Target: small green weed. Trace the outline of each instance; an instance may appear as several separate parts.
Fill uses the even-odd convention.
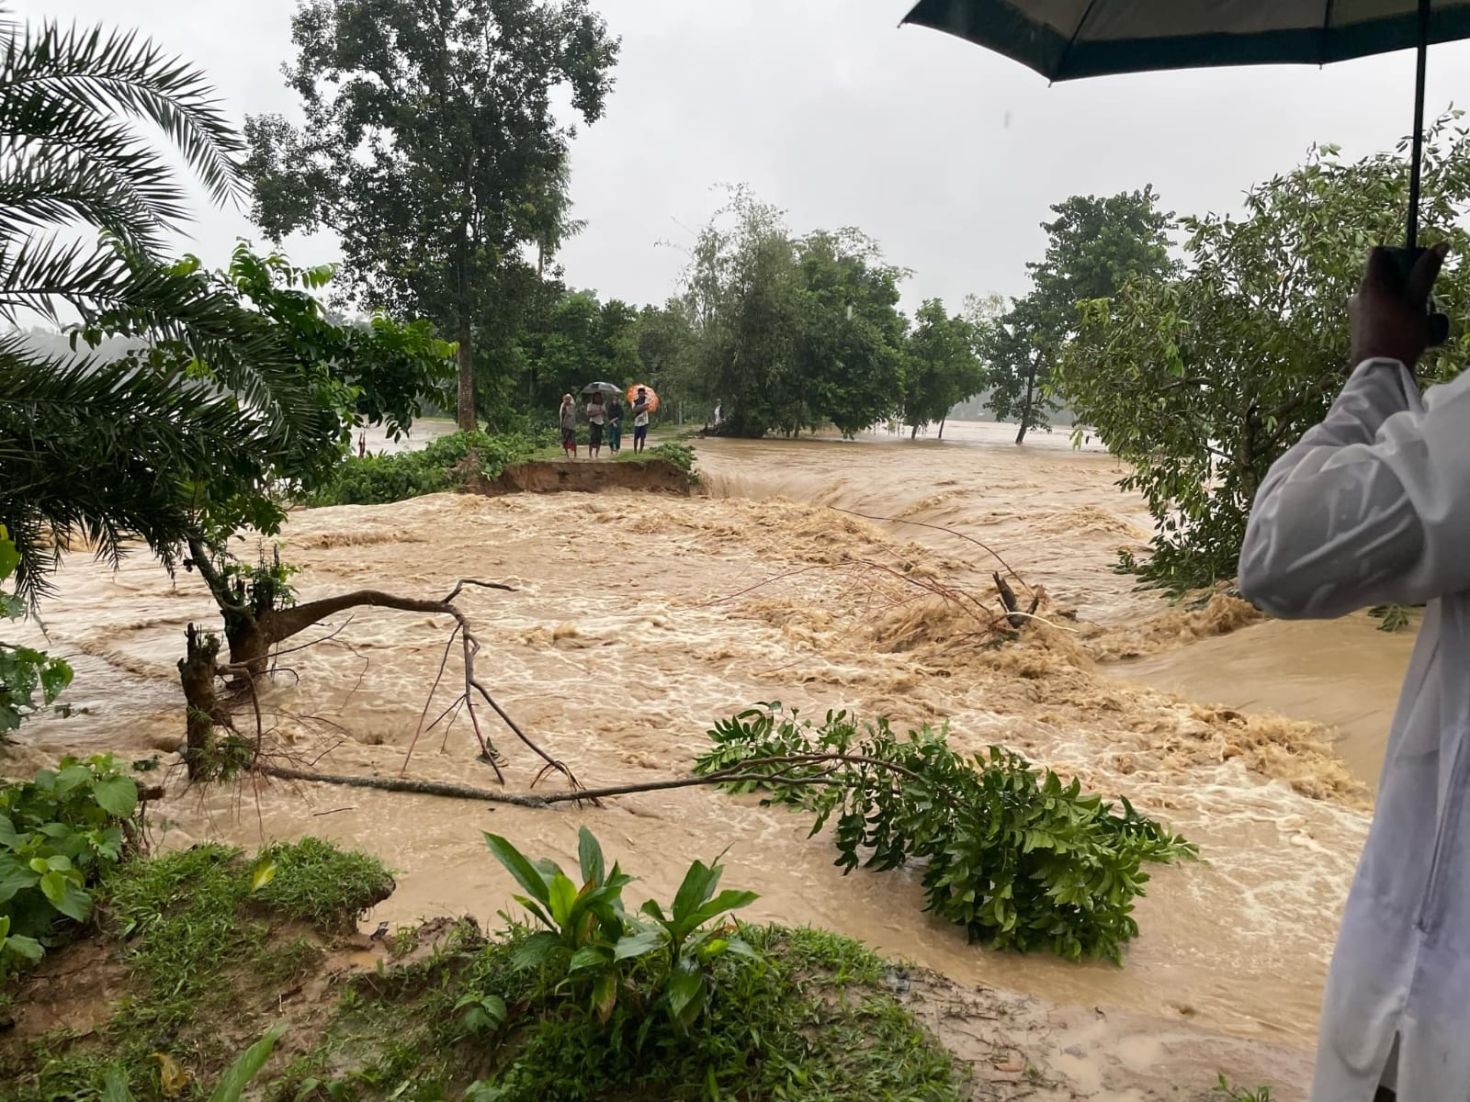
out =
[[[1222,1072],[1219,1076],[1217,1085],[1212,1093],[1220,1094],[1228,1102],[1273,1102],[1273,1096],[1270,1088],[1266,1086],[1261,1086],[1253,1090],[1233,1087]]]

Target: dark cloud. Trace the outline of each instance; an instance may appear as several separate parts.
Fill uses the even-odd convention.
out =
[[[787,210],[796,229],[854,224],[881,240],[890,259],[915,270],[906,292],[911,300],[938,294],[956,305],[967,291],[1018,293],[1025,287],[1024,263],[1038,252],[1048,205],[1076,192],[1108,192],[1153,183],[1173,209],[1193,212],[1234,207],[1245,186],[1296,164],[1311,141],[1338,141],[1350,156],[1388,147],[1408,129],[1413,59],[1407,52],[1323,69],[1283,67],[1153,74],[1050,86],[1021,66],[930,30],[897,27],[905,0],[602,0],[601,9],[624,44],[607,118],[580,134],[575,145],[573,187],[577,215],[589,224],[562,254],[569,282],[635,301],[659,301],[673,289],[691,233],[721,202],[713,183],[742,181]],[[209,70],[233,112],[293,111],[278,68],[289,52],[290,0],[191,3],[186,0],[20,0],[17,15],[136,26]],[[1459,93],[1470,45],[1434,48],[1427,102],[1434,113]],[[193,248],[214,260],[251,227],[240,215],[202,209]],[[319,238],[289,243],[298,260],[331,259],[331,241]]]

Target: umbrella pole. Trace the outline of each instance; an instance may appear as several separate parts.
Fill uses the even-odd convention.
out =
[[[1417,238],[1421,183],[1421,167],[1426,74],[1431,6],[1431,0],[1418,0],[1419,37],[1417,47],[1414,123],[1412,134],[1412,143],[1409,206],[1407,221],[1406,246],[1411,252],[1417,248]]]

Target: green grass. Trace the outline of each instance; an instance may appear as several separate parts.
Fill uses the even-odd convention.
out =
[[[323,942],[351,928],[359,913],[390,892],[393,880],[374,858],[339,851],[323,841],[309,839],[297,844],[271,846],[265,853],[275,875],[261,888],[254,873],[263,865],[246,861],[239,850],[211,844],[123,866],[104,885],[105,935],[115,941],[128,974],[128,993],[94,1037],[49,1036],[11,1067],[0,1062],[0,1080],[12,1085],[6,1099],[22,1102],[99,1098],[107,1068],[120,1066],[141,1102],[164,1098],[156,1053],[165,1053],[195,1076],[182,1098],[204,1097],[202,1087],[280,1013],[275,1002],[280,987],[312,972],[323,961]]]
[[[744,936],[767,957],[765,964],[729,957],[717,969],[714,996],[706,1013],[684,1034],[673,1033],[660,1017],[630,1008],[604,1024],[546,985],[537,971],[517,970],[514,953],[528,932],[513,928],[505,938],[477,946],[470,940],[401,975],[360,979],[318,1049],[302,1056],[272,1090],[272,1099],[311,1102],[342,1097],[430,1102],[462,1096],[474,1102],[683,1099],[901,1099],[907,1102],[956,1102],[963,1097],[963,1077],[948,1054],[882,984],[892,967],[855,941],[817,930],[743,926]],[[488,1034],[467,1032],[455,1003],[469,993],[502,997],[511,1012],[505,1025]],[[337,1067],[335,1078],[321,1078],[325,1067]]]
[[[429,934],[396,933],[393,946],[405,952],[423,940],[411,961],[381,966],[334,987],[307,982],[320,969],[332,935],[350,928],[354,918],[392,883],[374,859],[311,840],[270,847],[254,860],[226,847],[208,845],[127,866],[109,883],[105,927],[129,973],[128,994],[93,1036],[51,1035],[17,1061],[14,1048],[0,1048],[0,1076],[8,1102],[99,1101],[109,1067],[122,1067],[139,1102],[164,1102],[156,1053],[165,1053],[194,1076],[179,1097],[198,1100],[236,1053],[283,1015],[293,1020],[282,1054],[255,1080],[260,1097],[275,1102],[397,1102],[599,1100],[622,1102],[709,1098],[819,1102],[852,1099],[957,1102],[966,1096],[963,1071],[886,986],[894,967],[855,941],[817,930],[745,925],[740,932],[765,959],[720,956],[709,1007],[684,1034],[675,1032],[662,1012],[638,1004],[636,975],[606,1024],[538,968],[517,968],[516,952],[531,931],[515,924],[489,942],[468,921],[455,924],[425,953]],[[504,1025],[470,1028],[460,1005],[464,996],[502,998],[509,1011]],[[316,987],[317,1002],[281,996]]]
[[[353,504],[383,504],[460,488],[472,472],[493,480],[510,464],[525,461],[546,444],[549,435],[545,432],[515,432],[492,435],[460,432],[436,438],[420,450],[381,455],[347,456],[336,469],[331,479],[305,495],[305,503],[313,507]],[[472,451],[476,459],[467,462]]]

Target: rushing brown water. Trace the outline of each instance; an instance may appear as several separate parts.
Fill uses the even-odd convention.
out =
[[[1060,435],[1017,450],[1004,427],[950,424],[945,440],[700,442],[698,456],[712,495],[685,500],[625,492],[484,498],[444,494],[389,506],[295,512],[280,539],[303,598],[364,586],[440,596],[462,576],[507,581],[515,593],[473,592],[462,600],[487,644],[479,669],[512,714],[589,785],[656,780],[687,772],[712,718],[772,698],[812,715],[842,706],[908,724],[948,722],[959,746],[1003,742],[1107,795],[1122,792],[1199,843],[1205,862],[1158,870],[1136,914],[1142,930],[1122,968],[985,952],[925,914],[911,873],[840,875],[828,839],[809,839],[803,818],[700,787],[620,798],[602,810],[531,811],[407,795],[277,782],[253,791],[177,790],[155,827],[169,846],[217,837],[246,845],[313,832],[377,852],[398,872],[399,889],[369,921],[467,912],[489,921],[508,904],[512,884],[485,852],[481,831],[504,833],[529,853],[574,861],[576,828],[586,822],[639,881],[631,896],[669,894],[689,861],[729,849],[727,881],[761,893],[750,917],[827,926],[971,984],[995,984],[1060,1004],[1109,1007],[1248,1040],[1309,1045],[1341,903],[1368,824],[1365,790],[1321,752],[1312,726],[1237,712],[1265,711],[1371,729],[1383,704],[1365,682],[1354,706],[1322,689],[1344,670],[1374,670],[1386,686],[1405,643],[1357,625],[1321,628],[1310,646],[1287,625],[1262,625],[1179,649],[1179,642],[1238,625],[1250,615],[1226,603],[1193,618],[1171,610],[1110,570],[1119,548],[1143,546],[1147,516],[1113,488],[1119,465],[1104,453],[1070,451]],[[186,622],[217,623],[198,581],[136,556],[114,573],[74,555],[57,576],[61,596],[45,607],[51,649],[74,660],[73,718],[34,721],[0,762],[14,776],[67,752],[115,751],[128,761],[177,742],[184,725],[176,669]],[[361,609],[335,639],[288,656],[263,702],[275,751],[329,772],[399,773],[451,626],[432,617]],[[826,507],[950,526],[998,552],[1018,575],[1050,592],[1049,616],[1019,645],[980,651],[946,608],[911,604],[851,563],[914,563],[948,585],[982,588],[996,564],[978,545],[932,529],[862,520]],[[464,722],[420,741],[406,767],[410,776],[492,785]],[[513,789],[524,790],[541,763],[511,735],[494,729]],[[1158,651],[1121,671],[1095,660]],[[1150,684],[1234,709],[1194,706]]]

